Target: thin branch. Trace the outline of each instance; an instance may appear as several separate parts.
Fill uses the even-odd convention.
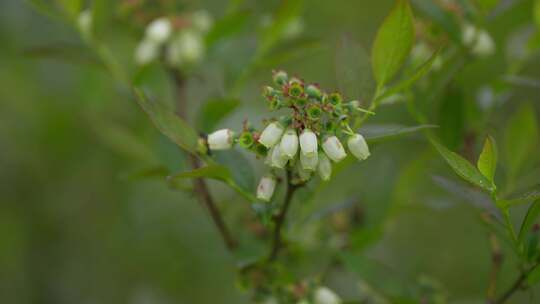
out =
[[[272,248],[269,256],[267,261],[271,261],[275,260],[282,246],[282,237],[281,233],[282,227],[285,221],[286,216],[294,194],[296,190],[301,186],[297,185],[293,185],[291,182],[291,174],[287,169],[287,190],[283,206],[279,214],[274,218],[275,224],[273,235],[273,239]]]
[[[526,270],[521,273],[511,286],[499,299],[492,303],[497,304],[502,304],[506,302],[510,297],[523,287],[530,273],[533,271],[540,265],[538,261],[533,266]]]
[[[193,181],[194,190],[199,200],[206,207],[228,250],[231,251],[236,248],[237,244],[226,225],[220,212],[216,205],[205,181],[203,178],[195,178]],[[185,82],[185,80],[180,73],[181,72],[175,69],[171,69],[169,73],[174,85],[176,99],[176,113],[185,120],[186,116]],[[201,167],[200,162],[196,155],[189,154],[188,158],[192,169],[197,169]]]
[[[495,234],[491,233],[489,237],[490,244],[491,246],[491,250],[492,266],[489,279],[489,283],[487,291],[487,303],[492,303],[496,298],[496,290],[498,277],[503,261],[503,255],[500,246],[499,242]]]

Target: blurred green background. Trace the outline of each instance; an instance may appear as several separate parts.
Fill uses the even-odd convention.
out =
[[[257,221],[249,203],[218,183],[210,183],[226,221],[242,244],[237,254],[227,253],[205,210],[190,192],[170,188],[158,171],[179,172],[186,169],[184,154],[156,130],[128,90],[120,85],[103,69],[75,32],[61,21],[40,14],[24,1],[2,0],[0,6],[0,295],[4,303],[250,303],[249,293],[237,281],[236,266],[244,259],[251,259],[266,250],[268,236],[256,235]],[[338,254],[344,262],[329,270],[323,281],[345,299],[360,299],[370,290],[404,294],[423,292],[422,288],[448,299],[448,303],[483,303],[491,262],[488,234],[473,203],[487,199],[462,185],[420,134],[375,145],[368,161],[347,166],[326,185],[313,184],[299,196],[288,219],[287,234],[298,246],[300,261],[294,262],[298,276],[316,276]],[[313,40],[297,52],[269,60],[250,75],[240,89],[240,108],[217,125],[239,129],[244,118],[258,124],[266,111],[258,90],[271,79],[270,69],[280,67],[330,89],[338,89],[365,99],[373,90],[368,55],[376,30],[394,1],[306,1],[302,14],[303,36]],[[497,44],[495,55],[469,61],[427,109],[430,122],[439,125],[446,144],[466,155],[477,155],[488,132],[502,143],[510,116],[522,107],[539,116],[540,62],[535,54],[520,71],[533,83],[505,82],[505,95],[492,97],[487,102],[497,102],[485,116],[480,103],[493,85],[507,73],[519,36],[534,30],[531,13],[532,1],[501,1],[513,4],[485,24]],[[248,26],[215,49],[188,80],[189,121],[198,121],[199,107],[209,100],[223,98],[257,46],[252,26],[275,9],[280,1],[248,1],[242,5],[248,15]],[[132,54],[142,30],[117,19],[107,31],[107,40],[122,63],[133,72]],[[537,184],[540,179],[539,133],[532,133],[528,150],[512,190]],[[173,104],[173,89],[164,71],[152,66],[142,76],[156,98]],[[404,103],[382,107],[370,123],[416,125]],[[182,8],[209,10],[217,19],[224,14],[226,1],[183,1]],[[507,249],[498,287],[505,289],[517,275],[511,252]],[[509,303],[537,303],[539,288],[517,294]],[[244,155],[255,168],[254,181],[264,172],[252,155]],[[525,206],[513,213],[517,223],[524,214]],[[348,238],[353,245],[342,251],[343,240]],[[317,191],[314,200],[304,199],[310,192]],[[354,212],[356,223],[348,223]]]

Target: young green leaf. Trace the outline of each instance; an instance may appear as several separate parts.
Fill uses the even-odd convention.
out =
[[[540,200],[536,200],[529,208],[521,225],[521,227],[518,236],[518,240],[520,243],[523,242],[524,238],[528,232],[530,232],[531,229],[537,220],[540,214]]]
[[[188,152],[195,153],[197,146],[198,136],[195,130],[193,129],[173,112],[157,102],[149,100],[142,90],[134,87],[134,91],[137,98],[137,101],[142,108],[147,114],[155,125],[162,133],[179,146]]]
[[[465,180],[474,185],[479,187],[484,190],[490,193],[494,191],[493,184],[488,180],[468,161],[456,153],[449,150],[434,139],[430,139],[432,144],[443,158],[450,166],[456,174]]]
[[[439,51],[434,52],[430,58],[424,63],[416,69],[414,73],[410,77],[400,81],[400,82],[391,88],[387,90],[382,94],[375,99],[381,100],[395,94],[407,89],[429,72],[433,63],[441,50],[437,50]]]
[[[234,190],[249,201],[251,202],[256,201],[255,197],[251,193],[250,191],[244,189],[237,184],[234,180],[230,171],[226,166],[212,164],[205,167],[199,168],[191,171],[183,172],[178,174],[172,175],[168,177],[169,182],[174,182],[175,180],[189,178],[208,178],[217,180],[223,182],[228,185]]]
[[[495,141],[492,136],[488,136],[485,141],[483,149],[478,159],[477,166],[480,171],[489,181],[494,182],[494,177],[496,169],[497,161],[497,149]]]
[[[505,164],[507,164],[510,176],[515,177],[523,167],[529,155],[535,152],[539,137],[538,124],[535,114],[535,109],[529,102],[521,106],[509,119],[504,136],[505,160]]]
[[[506,200],[505,199],[506,206],[510,207],[511,206],[526,204],[536,200],[540,199],[540,187],[537,189],[531,190],[526,192],[519,195],[517,195]]]
[[[397,0],[396,4],[379,29],[376,36],[372,51],[372,67],[375,79],[380,87],[381,87],[393,78],[402,66],[408,55],[412,47],[415,35],[414,31],[413,16],[409,3],[405,0]]]

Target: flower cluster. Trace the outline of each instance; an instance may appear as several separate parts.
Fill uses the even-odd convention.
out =
[[[135,51],[135,62],[140,65],[145,65],[157,59],[160,55],[162,49],[165,49],[165,59],[169,65],[177,67],[182,67],[200,62],[205,54],[204,35],[208,32],[212,25],[213,21],[211,16],[205,11],[198,11],[182,17],[178,17],[172,22],[170,18],[164,17],[153,20],[146,28],[145,34]]]
[[[322,180],[329,180],[332,172],[332,162],[340,162],[348,155],[342,142],[346,142],[349,152],[360,160],[365,160],[370,154],[368,146],[363,136],[353,132],[349,124],[363,109],[359,108],[359,101],[353,101],[345,102],[341,94],[337,92],[329,93],[325,92],[316,84],[307,84],[301,79],[294,77],[289,78],[288,74],[283,71],[275,71],[273,77],[274,86],[267,86],[263,88],[263,94],[271,111],[283,109],[290,109],[290,114],[266,122],[266,127],[260,132],[245,123],[243,131],[237,136],[233,131],[226,129],[216,131],[208,135],[207,140],[209,150],[221,150],[231,148],[235,143],[266,158],[265,163],[272,168],[272,172],[262,178],[257,189],[257,198],[266,201],[270,201],[276,186],[275,170],[280,169],[290,170],[294,175],[296,183],[303,183],[309,180],[314,172],[318,173]]]

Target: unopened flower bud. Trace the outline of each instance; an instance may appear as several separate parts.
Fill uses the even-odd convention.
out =
[[[135,51],[134,58],[136,63],[140,65],[145,65],[151,62],[156,59],[159,55],[159,46],[154,40],[145,39],[140,42]]]
[[[233,143],[234,132],[228,129],[222,129],[217,131],[216,131],[208,135],[207,141],[210,149],[213,150],[222,150],[231,148]]]
[[[262,178],[259,183],[257,189],[257,198],[263,201],[269,202],[271,199],[273,195],[275,188],[276,184],[276,180],[274,176],[270,175],[269,175],[262,177]]]
[[[315,303],[316,304],[338,304],[342,303],[342,302],[338,295],[333,292],[333,291],[326,287],[320,287],[316,289],[314,297]]]
[[[273,75],[273,80],[276,85],[282,86],[286,84],[288,80],[288,77],[287,73],[281,70],[277,71],[275,71]]]
[[[270,161],[270,166],[276,168],[283,169],[287,163],[288,159],[289,158],[285,157],[281,152],[280,145],[279,143],[271,149],[269,153]]]
[[[282,137],[281,139],[280,146],[280,150],[283,155],[289,159],[290,159],[294,158],[297,152],[299,143],[298,137],[296,131],[293,129],[288,129]]]
[[[318,165],[317,170],[322,180],[327,181],[330,179],[332,171],[332,165],[329,159],[325,154],[324,152],[319,152],[318,157]]]
[[[314,154],[308,156],[303,153],[300,153],[300,161],[301,165],[304,170],[313,171],[317,170],[318,158],[318,153],[314,153]]]
[[[159,44],[164,42],[170,37],[172,30],[172,24],[167,18],[163,17],[157,19],[153,21],[147,26],[146,31],[146,38],[147,38]]]
[[[337,137],[335,136],[330,136],[325,139],[322,145],[324,151],[329,158],[335,162],[339,162],[340,161],[346,157],[346,153],[341,143]]]
[[[312,156],[317,153],[318,147],[317,138],[316,134],[309,129],[305,129],[302,133],[299,138],[301,150],[304,155],[308,156]]]
[[[315,98],[317,99],[321,98],[321,91],[318,86],[314,84],[311,84],[307,86],[305,90],[306,94],[311,98]]]
[[[263,145],[268,148],[272,147],[278,143],[284,131],[284,128],[277,122],[272,122],[264,129],[259,139],[259,142]]]
[[[369,149],[367,144],[363,136],[359,134],[356,134],[349,137],[347,143],[349,149],[354,156],[360,160],[364,160],[368,158],[370,155]]]
[[[277,94],[277,90],[270,86],[266,86],[264,87],[263,88],[263,95],[265,98],[269,98],[275,96]]]

